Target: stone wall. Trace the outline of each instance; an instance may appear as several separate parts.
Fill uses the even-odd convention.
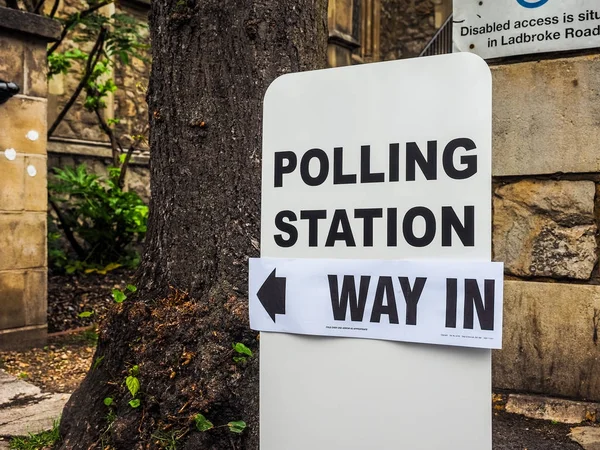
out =
[[[143,133],[147,122],[147,109],[145,99],[145,91],[149,74],[149,53],[145,50],[140,50],[140,55],[145,59],[132,58],[129,65],[123,64],[118,57],[113,57],[113,79],[118,87],[117,92],[107,98],[107,107],[104,113],[105,118],[118,118],[121,122],[115,126],[115,135],[123,141],[122,145],[127,146],[129,142],[126,136]],[[86,95],[82,93],[79,97],[77,103],[71,108],[54,133],[51,140],[60,140],[60,138],[82,141],[108,142],[107,136],[100,128],[94,113],[88,111],[82,106]],[[85,62],[73,61],[72,67],[67,74],[55,75],[50,81],[49,121],[52,122],[63,108],[79,83]],[[127,15],[143,23],[146,23],[147,7],[122,2],[116,10],[113,4],[103,8],[99,12],[108,16],[114,13]],[[80,41],[81,34],[76,32],[69,34],[56,51],[60,53],[76,48],[89,52],[93,46],[93,40]],[[56,16],[63,18],[89,7],[86,1],[79,0],[64,0]]]
[[[436,29],[435,10],[434,2],[430,0],[382,0],[381,11],[381,56],[383,60],[393,60],[418,56],[435,33]]]
[[[504,261],[506,278],[504,318],[504,350],[494,352],[493,361],[494,387],[600,401],[598,326],[600,322],[600,273],[598,269],[600,204],[597,194],[600,190],[600,55],[581,56],[493,66],[494,102],[493,175],[493,252],[495,260]]]
[[[47,165],[46,146],[46,115],[47,111],[46,56],[45,51],[47,42],[58,37],[60,29],[58,23],[35,15],[0,7],[0,79],[17,83],[21,92],[0,106],[0,328],[0,348],[5,348],[39,343],[45,340],[47,325],[46,315],[47,303],[46,215],[47,209],[46,170]]]

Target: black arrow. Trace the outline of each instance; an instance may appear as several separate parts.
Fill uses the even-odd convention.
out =
[[[263,306],[274,322],[276,322],[276,314],[285,314],[286,281],[285,277],[276,277],[276,269],[274,269],[258,291],[257,296]]]

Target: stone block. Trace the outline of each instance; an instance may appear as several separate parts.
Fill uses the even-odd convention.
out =
[[[30,39],[24,47],[24,76],[26,80],[24,93],[30,96],[46,98],[48,94],[47,61],[46,50],[46,45],[44,41]]]
[[[0,150],[0,211],[16,211],[23,210],[24,206],[25,178],[25,156],[17,154],[14,160],[8,159],[2,150]]]
[[[0,58],[0,79],[7,81],[16,83],[19,86],[21,94],[23,92],[24,78],[23,62],[24,50],[24,46],[22,41],[12,36],[8,36],[4,34],[0,34],[0,49],[2,49],[2,58]]]
[[[0,122],[2,125],[0,128],[0,152],[2,152],[7,148],[13,148],[19,153],[26,153],[46,155],[46,101],[27,98],[17,96],[0,106]],[[31,140],[32,135],[30,131],[37,132],[38,136],[35,140]]]
[[[584,450],[600,450],[600,428],[596,427],[588,426],[583,426],[581,427],[576,427],[571,429],[570,438],[574,441],[581,445]]]
[[[512,275],[580,279],[589,279],[597,260],[596,249],[596,230],[594,208],[595,184],[590,181],[547,181],[526,180],[497,187],[494,192],[493,238],[494,260],[505,262],[505,272]]]
[[[46,267],[46,213],[41,213],[28,212],[17,214],[0,214],[0,248],[0,270],[9,270],[35,268],[41,268]]]
[[[493,352],[493,384],[495,388],[595,401],[600,400],[600,344],[599,340],[600,312],[600,286],[516,281],[506,281],[504,293],[504,319],[503,348]]]
[[[595,421],[600,411],[600,404],[593,402],[583,402],[542,396],[518,394],[509,394],[505,408],[507,412],[535,419],[571,424],[577,424],[589,420]]]
[[[25,286],[24,295],[25,317],[27,326],[36,325],[45,325],[47,322],[47,270],[30,270],[25,273]]]
[[[492,66],[493,84],[493,175],[498,176],[562,173],[587,173],[600,171],[600,154],[597,149],[600,138],[600,130],[597,119],[600,115],[600,54]]]
[[[45,156],[28,156],[25,160],[24,185],[24,206],[27,211],[38,211],[43,212],[47,211],[48,207],[47,178],[47,161]]]
[[[26,325],[26,314],[24,297],[25,287],[25,272],[0,272],[0,299],[3,299],[0,303],[0,329],[6,329],[22,327]]]
[[[6,330],[0,330],[0,350],[13,351],[18,351],[25,350],[36,347],[44,347],[47,343],[47,324],[39,325]],[[0,405],[0,411],[2,408]]]

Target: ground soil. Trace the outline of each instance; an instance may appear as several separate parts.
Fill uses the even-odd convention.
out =
[[[501,411],[495,411],[493,417],[493,450],[582,450],[582,446],[570,440],[568,436],[571,426],[564,424],[554,423],[546,421],[530,419],[522,416]]]
[[[48,281],[48,332],[53,333],[85,326],[89,326],[100,321],[113,301],[112,294],[113,288],[124,290],[133,279],[133,271],[118,269],[103,275],[98,274],[50,275]],[[94,312],[90,317],[82,318],[78,316],[83,312]]]
[[[97,336],[94,329],[76,333],[50,337],[47,346],[19,352],[0,352],[0,368],[15,376],[40,387],[43,392],[60,393],[71,393],[78,387],[90,367],[96,343]]]

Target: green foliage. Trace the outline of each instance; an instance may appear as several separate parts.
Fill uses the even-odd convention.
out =
[[[240,354],[245,355],[252,357],[253,355],[252,351],[244,344],[240,342],[232,344],[233,348],[236,352]]]
[[[227,424],[228,427],[230,431],[234,433],[238,433],[238,434],[243,432],[247,425],[244,421],[232,421]]]
[[[105,99],[109,93],[114,93],[117,89],[117,87],[112,79],[105,75],[110,74],[111,70],[109,60],[105,60],[103,61],[98,61],[92,70],[91,74],[87,82],[86,91],[87,94],[84,103],[84,107],[90,111],[107,107],[106,106]]]
[[[89,55],[79,49],[76,48],[60,53],[55,52],[48,56],[48,78],[52,78],[54,75],[61,74],[67,74],[72,67],[72,61],[86,61]]]
[[[216,427],[202,414],[199,413],[194,416],[194,422],[197,430],[201,432],[205,432],[211,429],[216,428],[221,428],[227,426],[230,432],[240,434],[238,433],[242,433],[247,426],[244,421],[231,421],[225,425],[221,425]]]
[[[204,415],[200,414],[196,414],[194,418],[194,420],[197,430],[203,432],[207,431],[213,428],[214,426]]]
[[[101,364],[103,361],[105,357],[104,355],[95,359],[92,369],[92,370],[96,370]]]
[[[69,265],[69,259],[65,251],[62,247],[60,241],[61,236],[60,232],[50,230],[54,224],[51,217],[49,217],[48,224],[49,231],[48,232],[48,257],[49,267],[60,272],[66,272],[67,268]]]
[[[125,300],[127,299],[127,295],[122,291],[116,288],[112,290],[112,295],[115,302],[116,303],[121,303]]]
[[[126,379],[126,385],[132,397],[135,397],[139,391],[140,387],[139,379],[137,377],[129,375]]]
[[[87,318],[91,317],[94,313],[94,311],[85,311],[78,314],[78,317],[83,318]]]
[[[140,387],[140,383],[138,378],[139,372],[139,366],[134,364],[129,370],[129,374],[126,379],[125,383],[130,393],[132,398],[129,402],[129,405],[133,408],[138,408],[141,404],[141,400],[135,396],[139,393]]]
[[[103,402],[106,406],[111,406],[113,403],[113,399],[110,397],[106,397]]]
[[[239,355],[232,358],[236,364],[247,363],[247,357],[252,357],[253,355],[252,351],[244,344],[239,342],[232,344],[233,350]]]
[[[113,169],[110,173],[108,179],[102,179],[98,176],[89,172],[85,165],[81,165],[76,168],[55,168],[55,179],[49,183],[51,199],[58,206],[65,223],[73,232],[85,253],[85,257],[77,263],[66,266],[68,272],[92,268],[98,270],[106,268],[109,263],[119,262],[131,266],[140,259],[132,248],[134,244],[141,242],[146,232],[147,226],[148,208],[136,192],[124,192],[118,185],[119,169]]]
[[[59,420],[54,421],[52,430],[43,432],[36,434],[30,434],[26,437],[16,437],[11,440],[9,444],[9,449],[16,450],[43,450],[51,447],[60,441],[59,424]]]

